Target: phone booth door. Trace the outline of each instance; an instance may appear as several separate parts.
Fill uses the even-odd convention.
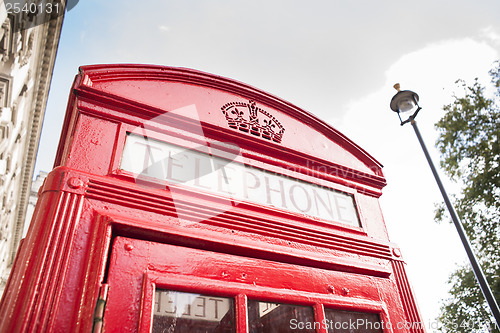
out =
[[[108,296],[104,319],[104,330],[110,332],[120,327],[122,331],[160,332],[335,332],[392,332],[385,323],[389,322],[387,308],[383,301],[384,296],[394,292],[389,284],[383,282],[387,279],[368,278],[364,276],[209,251],[122,237],[116,237],[113,245],[108,276]]]

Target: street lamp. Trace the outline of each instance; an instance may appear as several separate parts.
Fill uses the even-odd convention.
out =
[[[418,104],[419,98],[418,94],[412,91],[406,90],[401,92],[399,82],[393,86],[398,92],[392,99],[390,105],[391,109],[397,113],[401,122],[401,126],[409,122],[416,117],[421,108]]]
[[[413,127],[426,158],[431,169],[444,200],[467,254],[477,280],[496,321],[497,327],[500,327],[500,311],[489,285],[474,253],[462,224],[452,204],[442,183],[419,131],[415,119],[421,108],[418,104],[419,97],[415,92],[407,90],[401,92],[399,82],[393,86],[398,91],[391,101],[390,108],[397,113],[402,125],[410,122]]]

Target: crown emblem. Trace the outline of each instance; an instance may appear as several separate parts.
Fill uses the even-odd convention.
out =
[[[268,112],[256,106],[256,102],[250,99],[248,103],[242,102],[231,102],[224,105],[221,108],[230,128],[236,129],[277,143],[281,143],[282,138],[285,130],[279,121]]]

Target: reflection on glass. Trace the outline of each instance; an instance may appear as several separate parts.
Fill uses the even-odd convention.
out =
[[[315,323],[314,318],[314,312],[312,307],[287,304],[270,303],[250,300],[248,302],[248,311],[249,333],[285,333],[292,332],[311,333],[316,332],[315,325],[319,328],[319,323]]]
[[[329,333],[382,333],[382,327],[383,325],[378,314],[335,310],[331,309],[325,309],[325,316],[326,320],[325,325]]]
[[[176,332],[189,333],[223,333],[235,332],[235,316],[234,303],[233,299],[173,291],[163,290],[156,290],[155,295],[153,323],[153,333],[172,333]]]

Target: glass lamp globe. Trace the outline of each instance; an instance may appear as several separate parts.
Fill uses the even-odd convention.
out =
[[[400,91],[398,83],[394,86],[398,91],[391,101],[390,106],[393,111],[397,112],[400,119],[402,125],[414,119],[420,109],[421,109],[418,104],[419,96],[415,92],[408,90]]]

